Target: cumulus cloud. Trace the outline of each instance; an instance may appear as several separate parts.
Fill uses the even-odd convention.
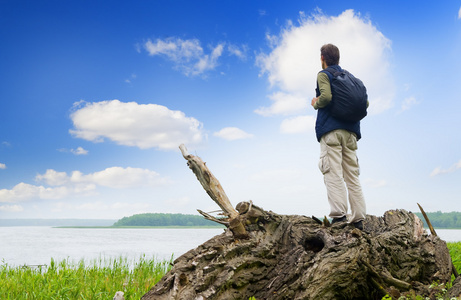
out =
[[[94,194],[98,186],[116,189],[133,188],[154,187],[166,185],[170,183],[169,179],[162,177],[156,172],[147,169],[135,168],[110,167],[104,170],[88,174],[84,174],[79,171],[74,171],[70,174],[49,169],[43,174],[36,175],[35,180],[43,185],[34,185],[21,182],[11,189],[0,189],[0,203],[10,203],[24,201],[34,199],[63,199],[70,196],[79,195],[87,195]]]
[[[291,22],[277,35],[267,34],[267,40],[272,50],[268,53],[259,53],[256,64],[261,68],[261,75],[267,75],[268,80],[275,91],[270,97],[274,102],[270,107],[260,108],[255,112],[265,115],[272,115],[276,114],[285,115],[299,110],[303,113],[310,100],[315,94],[315,85],[317,73],[321,70],[320,57],[320,48],[323,44],[332,43],[339,47],[341,54],[341,66],[348,70],[356,76],[362,79],[367,87],[370,102],[369,113],[371,114],[383,112],[392,106],[395,88],[393,79],[390,69],[389,55],[391,51],[391,42],[367,19],[351,10],[346,10],[338,16],[327,16],[319,12],[307,18],[301,13],[298,26]],[[283,109],[278,106],[284,104]],[[295,100],[301,98],[305,101]]]
[[[458,12],[458,19],[461,19],[461,6]]]
[[[262,107],[255,110],[256,113],[265,116],[284,115],[288,115],[299,114],[300,111],[307,111],[308,106],[308,102],[306,97],[301,94],[293,94],[281,92],[277,92],[267,96],[272,100],[273,104],[268,107]]]
[[[242,60],[246,60],[247,58],[248,47],[245,45],[244,45],[240,47],[236,45],[232,44],[228,44],[227,49],[231,55],[233,55],[237,57]]]
[[[86,175],[84,175],[78,171],[74,171],[70,177],[70,181],[76,183],[93,183],[100,186],[115,188],[124,188],[147,187],[153,187],[167,184],[169,182],[167,179],[163,178],[156,172],[146,169],[127,167],[129,168],[112,167],[101,171]]]
[[[68,187],[59,187],[53,188],[33,185],[21,182],[15,186],[11,189],[0,189],[0,203],[10,203],[24,201],[29,200],[34,198],[45,199],[59,199],[65,197],[69,195],[69,191]]]
[[[137,78],[137,75],[135,74],[131,74],[130,78],[125,79],[125,82],[129,84],[131,84],[133,80]]]
[[[313,130],[315,127],[315,117],[307,115],[303,116],[297,116],[283,120],[280,126],[280,132],[282,133],[291,134],[302,133],[306,133]]]
[[[75,110],[70,116],[73,122],[74,128],[69,131],[75,137],[95,142],[102,142],[105,138],[113,141],[120,145],[133,146],[143,149],[152,148],[156,148],[164,150],[169,150],[176,149],[182,143],[190,145],[199,145],[207,138],[202,129],[202,124],[194,118],[186,116],[183,112],[170,110],[165,106],[153,104],[139,104],[135,102],[124,103],[117,100],[90,103],[84,103],[84,107],[78,108],[81,102],[74,104]]]
[[[40,174],[36,175],[35,179],[36,181],[41,182],[42,181],[51,186],[59,186],[68,183],[68,177],[66,172],[59,172],[52,169],[48,169],[45,173],[46,174]]]
[[[5,164],[1,163],[0,164],[0,169],[6,169],[7,168]]]
[[[244,139],[252,138],[254,136],[238,128],[234,127],[226,127],[217,132],[213,133],[215,134],[213,135],[230,141]]]
[[[248,49],[246,45],[239,46],[229,43],[222,42],[214,46],[209,46],[208,53],[205,51],[198,39],[188,39],[184,40],[176,37],[169,37],[171,38],[153,40],[149,39],[143,44],[144,48],[150,56],[161,56],[174,63],[175,68],[187,76],[195,76],[204,74],[208,71],[216,69],[219,64],[218,60],[222,57],[225,52],[229,55],[235,56],[242,60],[246,60]]]
[[[49,168],[44,174],[37,175],[35,179],[39,182],[44,182],[48,185],[53,186],[57,186],[71,184],[92,184],[105,187],[118,188],[152,187],[167,184],[168,180],[160,176],[157,172],[146,169],[127,167],[128,168],[116,167],[111,167],[104,170],[84,175],[81,171],[74,171],[69,175],[65,172],[58,172]]]
[[[452,173],[458,170],[459,169],[461,169],[461,160],[460,160],[447,169],[442,169],[441,167],[437,167],[432,171],[430,175],[431,177],[443,174]]]
[[[74,154],[75,155],[87,155],[89,151],[81,147],[77,147],[76,149],[71,149],[63,148],[57,149],[57,151],[66,153],[69,152]]]
[[[69,150],[72,151],[70,152],[76,155],[84,155],[88,154],[88,150],[83,149],[85,148],[79,147],[77,149],[73,149]]]
[[[20,212],[24,210],[22,206],[18,205],[0,205],[0,211],[3,212]]]
[[[400,112],[403,112],[410,109],[414,106],[418,104],[419,103],[414,96],[410,96],[410,97],[405,98],[403,102],[401,107]]]
[[[194,76],[202,74],[206,71],[214,69],[218,63],[218,58],[222,55],[224,47],[224,43],[219,44],[211,49],[210,53],[206,55],[199,40],[195,39],[184,40],[179,38],[173,38],[161,39],[157,39],[153,41],[149,39],[144,45],[145,50],[152,56],[159,55],[164,56],[175,64],[175,67],[188,76]]]

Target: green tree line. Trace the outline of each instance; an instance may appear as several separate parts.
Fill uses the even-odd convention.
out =
[[[201,216],[197,215],[179,214],[153,213],[145,213],[143,214],[137,214],[129,217],[125,217],[119,220],[112,225],[116,227],[121,226],[211,226],[218,227],[222,225],[216,223],[205,219]]]
[[[205,219],[201,216],[197,215],[181,214],[150,213],[149,213],[138,214],[128,217],[124,217],[113,224],[113,226],[218,226],[222,226],[214,222]],[[432,225],[436,228],[461,228],[461,212],[444,212],[439,211],[435,212],[428,212],[426,213]],[[425,220],[421,213],[415,213],[423,222],[425,227],[427,227]]]
[[[425,212],[428,217],[432,225],[435,229],[440,228],[461,228],[461,212],[446,212],[444,213],[440,211],[436,211],[438,212]],[[423,222],[425,227],[428,227],[424,218],[422,214],[420,213],[415,213]]]

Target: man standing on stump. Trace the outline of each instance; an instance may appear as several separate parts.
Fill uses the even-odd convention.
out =
[[[361,138],[360,127],[360,120],[363,116],[345,120],[340,114],[334,113],[333,106],[338,110],[339,97],[344,96],[345,92],[332,83],[339,77],[347,75],[357,81],[357,79],[339,66],[340,53],[338,48],[330,43],[321,47],[321,59],[322,71],[318,72],[317,81],[316,97],[312,99],[311,104],[317,111],[316,130],[316,135],[320,145],[320,156],[319,167],[324,177],[330,209],[330,217],[333,218],[332,223],[348,221],[357,228],[363,230],[363,221],[366,216],[366,206],[359,178],[359,165],[356,153],[357,147],[357,141]],[[368,103],[365,88],[362,83],[365,99],[360,101],[365,101],[365,116]],[[348,203],[348,199],[351,209],[351,217],[347,220]],[[352,94],[352,92],[346,92],[346,98],[350,98],[347,93]],[[358,109],[350,108],[356,111]]]

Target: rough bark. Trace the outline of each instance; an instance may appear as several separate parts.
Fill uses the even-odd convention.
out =
[[[403,210],[389,210],[381,217],[367,215],[362,231],[344,222],[330,225],[326,218],[322,221],[317,218],[297,215],[280,215],[263,209],[250,202],[241,202],[233,210],[220,184],[200,159],[189,154],[182,145],[182,154],[211,198],[221,207],[226,219],[217,219],[202,212],[204,216],[227,226],[224,232],[176,259],[172,268],[142,299],[146,300],[197,299],[207,300],[216,299],[248,299],[253,296],[257,299],[381,299],[386,293],[396,298],[407,295],[419,295],[433,298],[434,290],[429,289],[429,285],[435,281],[443,284],[451,280],[452,264],[446,243],[435,235],[428,235],[424,229],[422,221],[413,213]]]
[[[183,255],[174,261],[174,267],[141,299],[247,299],[252,296],[258,299],[379,299],[387,293],[397,297],[403,295],[419,295],[431,297],[431,291],[428,287],[434,280],[443,284],[451,279],[451,260],[445,242],[438,237],[426,234],[420,219],[412,213],[402,210],[392,210],[385,213],[383,217],[367,216],[363,232],[344,222],[327,227],[306,216],[289,215],[279,215],[252,205],[252,209],[242,212],[249,238],[243,240],[235,239],[232,232],[228,230]],[[249,207],[248,203],[240,204]]]
[[[221,215],[225,216],[224,218],[218,219],[200,210],[198,210],[205,218],[225,225],[230,229],[237,238],[247,238],[247,233],[240,219],[240,215],[233,207],[220,183],[217,179],[211,172],[201,158],[188,153],[187,149],[183,143],[179,147],[184,158],[188,161],[187,164],[196,176],[202,186],[210,197],[221,209]]]

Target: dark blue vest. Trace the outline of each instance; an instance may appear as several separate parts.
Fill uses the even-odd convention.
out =
[[[331,116],[329,106],[331,105],[327,105],[326,107],[318,109],[315,129],[316,131],[317,140],[320,142],[321,137],[325,134],[331,131],[338,129],[343,129],[356,134],[358,141],[361,137],[360,128],[360,121],[354,122],[343,121]],[[323,69],[321,72],[327,74],[331,83],[333,75]],[[338,65],[334,65],[329,67],[331,67],[339,71],[343,69]],[[317,81],[316,98],[320,95],[319,87]]]

